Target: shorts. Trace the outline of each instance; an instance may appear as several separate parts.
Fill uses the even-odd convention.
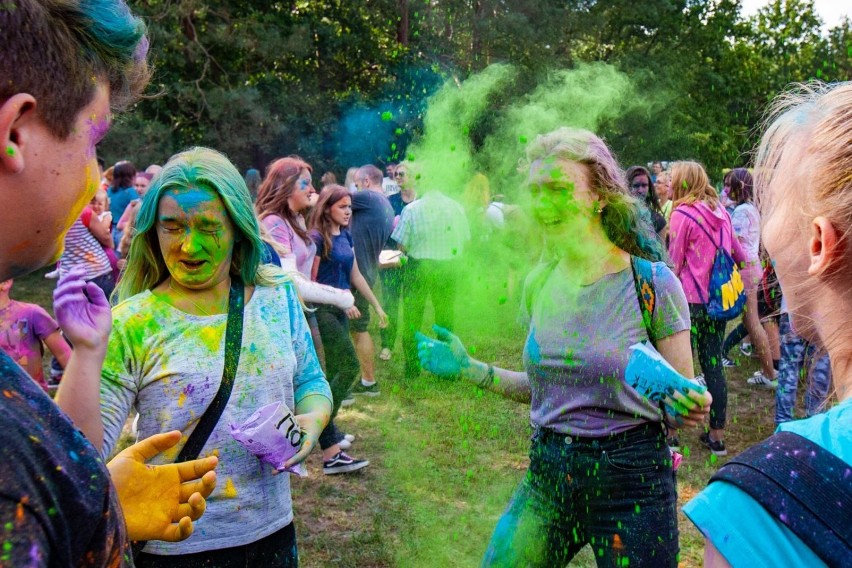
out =
[[[370,311],[370,305],[368,300],[356,290],[353,290],[353,293],[355,304],[361,314],[360,318],[351,320],[349,321],[350,329],[356,333],[362,333],[367,332],[371,320]]]

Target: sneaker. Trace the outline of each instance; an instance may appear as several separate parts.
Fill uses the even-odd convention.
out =
[[[779,386],[777,380],[772,380],[767,377],[760,371],[756,371],[752,377],[748,378],[747,382],[749,385],[762,387],[768,389],[775,389]]]
[[[699,437],[699,441],[712,452],[715,456],[723,456],[727,455],[727,451],[724,442],[720,440],[718,441],[711,440],[709,436],[709,432],[703,432]]]
[[[369,466],[369,460],[359,460],[351,457],[341,451],[329,460],[323,462],[323,473],[329,475],[353,472]]]
[[[392,357],[392,352],[391,350],[387,348],[383,348],[380,353],[378,358],[384,361],[389,361]]]
[[[53,280],[58,279],[60,275],[60,271],[58,269],[45,273],[44,278]]]
[[[341,401],[341,407],[348,407],[354,404],[355,402],[354,396],[352,394],[348,394],[346,398]]]
[[[673,451],[680,451],[680,446],[678,437],[673,435],[667,438],[667,444],[669,448]]]
[[[703,374],[700,374],[695,377],[694,376],[693,382],[697,383],[697,384],[706,388],[707,386],[706,381]]]
[[[740,351],[744,356],[748,357],[752,357],[753,353],[753,348],[751,344],[749,343],[743,342],[740,346]]]
[[[736,362],[726,357],[722,357],[722,361],[723,367],[724,367],[728,368],[737,366]]]
[[[364,382],[358,381],[352,389],[352,394],[357,395],[363,395],[373,397],[381,395],[379,388],[378,383],[374,383],[368,386],[362,383]]]

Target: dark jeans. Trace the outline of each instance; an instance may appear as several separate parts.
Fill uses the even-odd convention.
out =
[[[482,566],[566,566],[579,550],[590,543],[599,566],[659,567],[676,566],[679,551],[675,484],[671,456],[660,424],[647,424],[614,436],[602,438],[574,438],[539,429],[532,443],[530,468],[496,527],[483,561]]]
[[[387,327],[380,330],[381,340],[381,347],[393,350],[396,342],[398,325],[400,301],[403,295],[406,266],[401,267],[382,270],[379,271],[382,287],[382,306],[388,317],[388,323]]]
[[[406,265],[407,270],[404,303],[403,320],[404,324],[402,341],[405,354],[406,374],[418,373],[420,368],[418,359],[415,333],[421,330],[427,297],[431,298],[436,324],[449,330],[453,330],[459,261],[423,260],[410,259]]]
[[[105,274],[88,281],[96,285],[103,290],[106,296],[108,301],[114,290],[116,282],[111,271]]]
[[[275,568],[298,568],[298,556],[295,529],[292,522],[280,530],[262,539],[247,545],[183,555],[158,555],[142,553],[135,559],[136,568],[188,568],[205,567],[228,568],[246,568],[260,566]]]
[[[709,391],[713,399],[710,414],[710,428],[715,429],[723,429],[726,423],[727,389],[726,379],[722,362],[722,346],[726,324],[726,321],[710,319],[704,304],[689,304],[689,310],[692,324],[691,337],[693,348],[697,351],[699,363]]]
[[[360,368],[355,349],[350,337],[348,320],[346,314],[341,310],[332,306],[324,305],[319,305],[315,313],[316,319],[326,358],[326,374],[333,398],[333,406],[331,419],[319,438],[319,442],[322,449],[327,449],[340,441],[342,437],[334,424],[334,419],[339,409],[341,403],[347,396],[358,375]]]

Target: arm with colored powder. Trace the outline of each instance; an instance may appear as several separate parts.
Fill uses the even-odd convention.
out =
[[[106,355],[107,344],[112,324],[110,306],[102,290],[94,284],[85,282],[83,278],[83,271],[74,269],[61,279],[54,293],[54,307],[58,322],[67,337],[75,346],[67,363],[62,381],[55,397],[55,402],[75,423],[96,448],[100,449],[103,441],[103,426],[101,422],[99,393],[102,364]]]
[[[430,338],[419,332],[416,335],[418,346],[418,356],[422,367],[433,374],[445,378],[464,378],[511,400],[528,404],[531,400],[531,389],[529,379],[526,373],[499,368],[472,358],[458,337],[440,326],[432,325],[437,339]]]
[[[288,284],[286,288],[286,299],[288,306],[292,343],[296,358],[296,369],[294,377],[294,386],[295,416],[304,436],[299,452],[286,463],[286,468],[305,460],[317,444],[319,436],[330,419],[332,408],[332,394],[318,359],[307,322],[293,286]]]

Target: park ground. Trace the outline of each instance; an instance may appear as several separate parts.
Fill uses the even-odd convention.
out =
[[[399,344],[391,362],[377,361],[377,375],[382,395],[372,398],[358,396],[354,405],[340,411],[339,426],[358,437],[349,453],[371,461],[369,468],[350,475],[324,476],[318,451],[309,458],[307,479],[291,478],[301,564],[307,568],[332,566],[349,567],[411,566],[424,567],[477,567],[495,524],[528,466],[529,423],[528,407],[482,392],[471,384],[434,379],[425,374],[417,379],[405,379]],[[749,387],[745,381],[757,367],[755,360],[741,357],[738,366],[727,370],[729,396],[728,457],[717,459],[698,443],[698,428],[679,432],[684,460],[678,473],[679,506],[691,499],[726,460],[773,433],[774,391]],[[487,310],[492,325],[497,317],[501,334],[481,334],[483,320],[466,316],[458,322],[457,331],[477,357],[510,368],[519,368],[524,332],[511,315],[504,297]],[[42,271],[16,281],[12,298],[38,303],[50,310],[54,281],[44,280]],[[681,567],[702,566],[703,539],[690,522],[679,512]],[[587,546],[571,565],[594,566],[593,551]]]

